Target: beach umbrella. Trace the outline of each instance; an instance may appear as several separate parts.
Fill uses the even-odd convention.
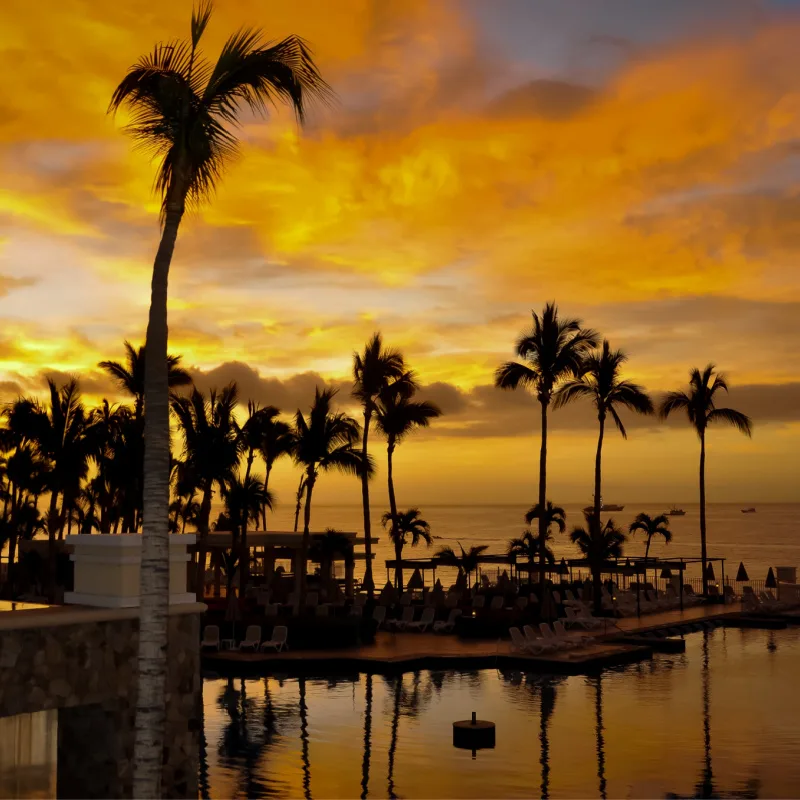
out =
[[[414,571],[411,577],[408,582],[407,587],[409,590],[416,589],[421,589],[424,585],[422,577],[419,568],[414,570]]]
[[[773,570],[770,566],[766,579],[765,584],[765,588],[772,589],[777,589],[777,584]]]
[[[710,561],[707,566],[705,576],[707,581],[715,581],[715,575],[713,565]]]
[[[665,566],[662,570],[660,576],[663,579],[669,579],[672,577],[672,573],[670,569],[670,568]]]
[[[388,580],[379,595],[379,603],[385,606],[393,604],[396,600],[396,593],[394,588]]]
[[[365,591],[370,592],[374,592],[375,586],[371,574],[368,574],[362,582],[361,588]]]
[[[738,582],[746,582],[750,580],[746,570],[744,566],[743,562],[740,562],[736,576],[735,580]]]
[[[569,569],[564,558],[562,558],[558,568],[558,574],[563,575],[569,575]]]

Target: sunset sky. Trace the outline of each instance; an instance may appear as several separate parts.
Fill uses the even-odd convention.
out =
[[[733,385],[729,404],[754,415],[753,441],[723,429],[712,431],[708,466],[710,500],[747,503],[798,500],[800,460],[800,3],[759,0],[477,0],[414,2],[410,0],[218,0],[204,48],[213,57],[227,34],[243,24],[259,25],[273,39],[297,32],[308,40],[339,99],[335,107],[313,109],[304,131],[283,111],[264,121],[245,115],[241,158],[231,166],[214,200],[184,219],[170,280],[170,351],[181,354],[203,388],[237,379],[244,395],[291,411],[309,406],[315,382],[347,383],[352,355],[376,329],[404,353],[447,416],[400,448],[396,476],[401,505],[441,502],[526,502],[535,496],[538,448],[537,408],[529,396],[492,389],[492,375],[535,310],[551,299],[630,353],[628,375],[656,393],[684,385],[690,367],[716,361]],[[154,167],[105,113],[111,93],[129,65],[157,41],[187,34],[190,1],[3,0],[0,12],[0,400],[41,391],[45,375],[79,374],[89,402],[118,395],[96,366],[101,359],[122,358],[122,340],[143,341],[160,202],[152,193]],[[678,421],[632,423],[627,443],[613,433],[606,449],[604,496],[608,501],[695,501],[698,442]],[[560,502],[590,500],[596,419],[586,404],[554,413],[549,496]],[[359,502],[354,480],[324,477],[317,492],[320,502]],[[288,504],[297,479],[286,463],[276,473],[275,489]],[[384,472],[375,490],[382,503]]]

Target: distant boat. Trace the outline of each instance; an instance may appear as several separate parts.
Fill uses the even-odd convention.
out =
[[[741,513],[756,513],[756,509],[753,507],[749,507],[751,508],[747,508],[741,509]]]
[[[668,513],[669,516],[683,516],[686,514],[685,510],[673,506]]]
[[[625,508],[623,505],[609,504],[604,504],[601,499],[600,511],[621,511]],[[594,510],[593,504],[584,508],[584,512],[588,513],[592,513]]]

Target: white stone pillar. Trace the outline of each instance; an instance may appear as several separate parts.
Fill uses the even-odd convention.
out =
[[[74,564],[74,591],[65,593],[65,603],[70,604],[111,608],[131,608],[140,606],[140,569],[142,536],[138,534],[81,534],[68,536],[64,539],[73,551],[70,557]],[[170,582],[170,605],[182,604],[195,602],[195,594],[187,592],[187,575],[186,564],[190,558],[186,547],[195,543],[195,534],[171,534],[169,538]]]

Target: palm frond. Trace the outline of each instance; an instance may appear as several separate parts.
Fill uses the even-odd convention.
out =
[[[728,408],[715,408],[708,414],[707,419],[709,424],[716,421],[724,422],[734,427],[741,433],[749,437],[752,437],[752,420],[745,414],[736,410]]]
[[[691,399],[686,392],[680,391],[670,391],[662,401],[659,408],[659,415],[661,419],[667,419],[674,411],[686,410],[688,414],[691,407]]]
[[[536,389],[539,378],[539,373],[534,369],[526,365],[515,362],[506,362],[499,367],[495,373],[495,387],[503,389],[517,389],[520,385],[527,388]]]

